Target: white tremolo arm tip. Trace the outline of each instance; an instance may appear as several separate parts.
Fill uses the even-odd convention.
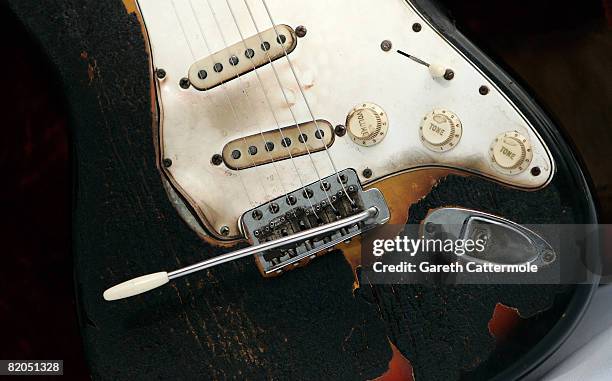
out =
[[[160,272],[139,277],[117,285],[106,290],[103,295],[105,300],[110,301],[131,297],[151,290],[163,285],[169,282],[168,273],[166,272]]]

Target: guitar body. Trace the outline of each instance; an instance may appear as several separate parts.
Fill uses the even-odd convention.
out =
[[[336,170],[353,169],[366,190],[378,189],[385,198],[392,224],[420,224],[434,209],[460,207],[497,215],[520,224],[596,224],[596,214],[588,183],[572,150],[543,111],[506,74],[463,37],[429,0],[401,1],[316,2],[290,5],[283,1],[268,1],[276,22],[294,29],[292,52],[272,46],[269,52],[292,58],[295,66],[273,58],[242,69],[237,63],[235,74],[214,82],[216,56],[241,39],[239,27],[222,35],[203,1],[190,14],[190,2],[178,0],[162,7],[158,0],[128,1],[27,1],[8,1],[12,10],[38,40],[60,76],[71,111],[74,148],[74,249],[79,313],[88,362],[94,379],[325,379],[336,380],[397,379],[522,378],[553,353],[576,324],[595,286],[523,285],[368,285],[359,283],[360,238],[339,246],[330,254],[300,263],[309,266],[272,278],[251,258],[199,272],[143,296],[112,304],[103,301],[100,293],[112,284],[137,275],[186,266],[253,242],[241,225],[245,214],[288,193],[334,177]],[[438,145],[419,134],[420,121],[438,109],[462,120],[461,137]],[[496,138],[515,131],[530,142],[520,163],[505,168],[490,155]],[[365,139],[350,130],[352,111],[361,104],[387,115],[384,134]],[[501,322],[501,304],[531,344],[528,355],[498,348],[501,337],[508,333]],[[278,36],[259,2],[251,25],[247,8],[235,11],[247,42],[258,24],[272,36]],[[187,71],[200,59],[211,65],[201,83]],[[300,147],[296,125],[312,129],[311,144]],[[328,121],[333,141],[315,142],[316,129],[326,127]],[[284,155],[279,129],[296,138]],[[397,53],[398,49],[431,62],[430,69]],[[219,24],[228,26],[232,12],[218,12]],[[266,150],[266,142],[279,137],[274,150]],[[300,38],[297,26],[305,24],[309,32]],[[245,161],[254,145],[260,155]],[[380,45],[387,39],[394,44],[390,51]],[[348,127],[347,134],[337,134],[337,125]],[[433,79],[438,62],[445,71]],[[292,84],[278,89],[276,81]]]

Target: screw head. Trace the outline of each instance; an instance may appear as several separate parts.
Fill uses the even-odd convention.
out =
[[[306,188],[303,192],[303,194],[304,198],[309,199],[313,197],[314,196],[314,192],[309,188]]]
[[[414,23],[412,27],[413,31],[418,33],[419,32],[422,30],[422,27],[420,23]]]
[[[430,222],[428,222],[425,226],[425,231],[430,234],[433,234],[436,230],[436,225],[434,223]]]
[[[338,137],[342,137],[346,135],[347,130],[345,126],[343,125],[337,125],[335,128],[335,133]]]
[[[207,71],[202,69],[198,71],[198,78],[202,79],[200,80],[205,80],[208,76],[208,75]]]
[[[189,79],[187,78],[182,78],[179,82],[180,87],[184,89],[188,89],[190,86],[191,85]]]
[[[275,214],[279,212],[280,210],[280,208],[278,204],[276,203],[272,203],[271,205],[270,203],[269,209],[272,214]]]
[[[455,72],[451,69],[447,69],[444,75],[444,78],[449,81],[455,78]]]
[[[220,234],[224,236],[228,236],[230,233],[230,228],[227,226],[222,226],[220,229]]]
[[[211,163],[216,166],[218,166],[222,164],[223,160],[222,156],[220,154],[216,154],[212,156]]]
[[[386,52],[390,51],[392,48],[392,42],[389,40],[383,40],[381,44],[381,49]]]
[[[479,93],[482,95],[487,95],[490,91],[490,89],[486,86],[484,85],[479,88]]]
[[[296,32],[297,37],[301,38],[305,37],[307,33],[307,29],[305,26],[301,25],[295,29],[295,34]]]
[[[156,74],[158,79],[163,79],[165,78],[167,74],[165,70],[160,68],[156,70]]]
[[[295,196],[291,195],[289,195],[286,200],[287,204],[291,206],[295,205],[297,202],[297,198]]]
[[[171,159],[167,158],[164,158],[162,162],[164,167],[167,168],[171,167],[173,163]]]
[[[540,167],[533,167],[531,170],[531,172],[532,176],[536,177],[540,175],[541,174],[541,170]]]
[[[256,220],[261,220],[263,217],[263,213],[261,211],[257,210],[256,210],[252,212],[252,217]]]
[[[371,178],[373,174],[372,170],[368,168],[365,168],[363,172],[363,176],[366,178]]]
[[[546,251],[543,255],[542,258],[545,262],[550,263],[555,261],[556,259],[556,255],[554,252],[550,251]]]

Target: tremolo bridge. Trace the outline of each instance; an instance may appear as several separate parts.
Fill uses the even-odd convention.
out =
[[[303,265],[338,244],[388,221],[390,214],[382,193],[376,189],[364,191],[355,171],[347,169],[286,195],[282,196],[244,214],[241,221],[243,231],[253,245],[259,245],[276,241],[298,235],[302,232],[320,229],[322,234],[293,242],[282,247],[268,250],[255,255],[257,265],[264,276],[276,276],[287,270]],[[341,222],[351,217],[357,217],[361,213],[364,217],[349,225]],[[376,211],[368,215],[367,211]]]

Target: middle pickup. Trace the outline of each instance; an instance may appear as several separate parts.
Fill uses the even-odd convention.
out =
[[[189,70],[188,77],[193,87],[201,91],[209,90],[234,79],[262,66],[293,52],[297,45],[297,38],[293,29],[286,25],[279,25],[274,28],[269,29],[230,46],[192,64]]]
[[[299,124],[235,139],[224,146],[222,153],[223,160],[227,167],[236,170],[240,170],[287,159],[325,150],[331,146],[335,140],[334,129],[329,121],[319,120]]]

